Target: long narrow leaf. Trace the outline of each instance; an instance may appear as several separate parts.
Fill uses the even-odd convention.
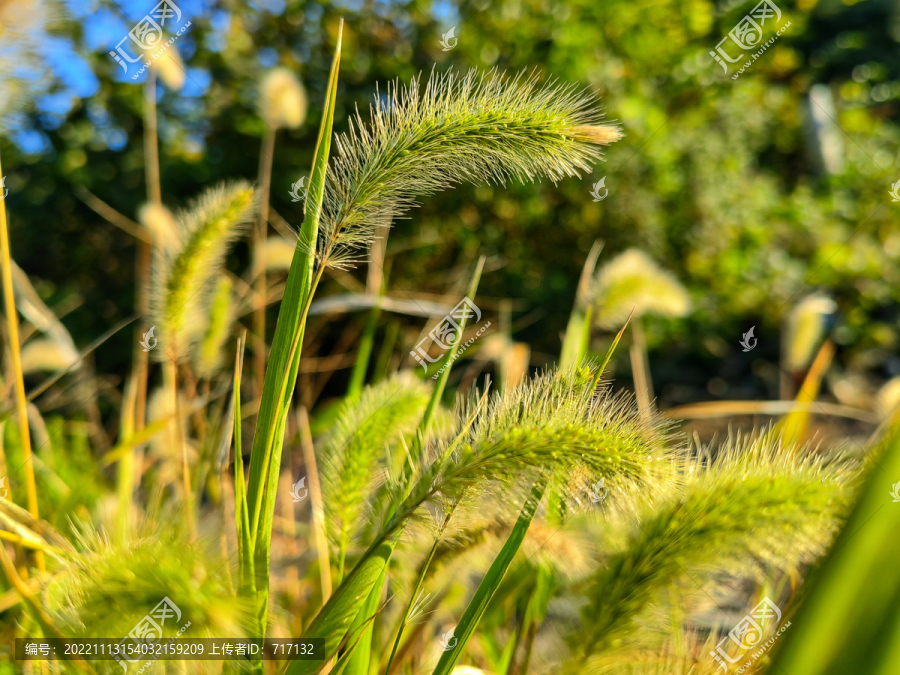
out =
[[[234,386],[234,445],[235,515],[239,560],[239,573],[241,594],[246,596],[254,594],[253,551],[251,542],[246,488],[244,478],[241,431],[241,380],[246,332],[238,341],[235,359]]]
[[[254,551],[260,637],[264,636],[268,607],[268,583],[272,528],[285,424],[297,375],[306,316],[313,291],[313,276],[316,243],[330,149],[341,47],[341,22],[314,160],[304,219],[288,277],[271,350],[269,366],[266,373],[256,431],[253,442],[247,499],[249,507],[250,529]]]
[[[532,488],[530,500],[526,502],[506,542],[476,591],[454,631],[457,642],[451,650],[444,651],[432,675],[449,675],[458,661],[485,611],[491,598],[501,582],[510,564],[521,546],[547,485],[547,478],[541,477]]]
[[[593,245],[585,262],[578,285],[574,304],[564,337],[560,358],[560,367],[579,364],[587,353],[586,337],[589,337],[591,320],[590,303],[588,295],[591,281],[593,277],[597,261],[604,245],[601,240],[597,240]]]
[[[324,638],[324,644],[322,649],[323,659],[327,659],[334,655],[348,630],[352,620],[359,612],[371,589],[377,582],[402,534],[402,529],[396,529],[387,536],[376,541],[367,551],[315,618],[303,632],[302,638]],[[286,670],[287,675],[310,675],[317,672],[325,661],[292,660]]]

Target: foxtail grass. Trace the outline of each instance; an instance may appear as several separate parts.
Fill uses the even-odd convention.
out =
[[[420,198],[462,183],[505,183],[511,179],[523,182],[547,178],[554,182],[589,171],[600,158],[600,148],[622,137],[617,126],[602,124],[594,96],[575,87],[551,81],[540,86],[538,75],[509,77],[495,70],[487,73],[472,71],[464,75],[433,73],[423,87],[418,77],[405,86],[393,82],[386,95],[370,106],[370,120],[367,124],[358,113],[351,121],[350,131],[336,138],[337,153],[332,165],[324,201],[318,254],[323,265],[342,266],[354,264],[357,252],[368,245],[375,229],[406,213]]]
[[[216,280],[215,291],[211,294],[207,314],[207,326],[195,355],[195,367],[197,374],[202,377],[211,378],[220,371],[223,361],[225,344],[231,332],[234,318],[234,313],[232,293],[232,281],[228,276],[222,275]]]
[[[635,619],[659,593],[687,574],[694,580],[715,570],[754,576],[773,566],[793,575],[824,553],[847,509],[857,481],[857,467],[843,459],[808,452],[798,453],[794,445],[760,432],[753,435],[731,437],[713,454],[707,449],[685,460],[681,472],[684,477],[683,496],[665,494],[629,528],[632,534],[622,550],[612,554],[587,591],[588,604],[582,614],[584,630],[577,639],[576,649],[585,657],[619,647],[633,629]]]
[[[463,182],[505,182],[509,179],[532,180],[545,177],[555,181],[587,171],[600,156],[599,146],[615,141],[621,134],[614,126],[602,125],[592,97],[572,87],[553,83],[539,88],[536,77],[506,78],[498,73],[433,76],[420,95],[418,79],[407,87],[392,86],[387,101],[377,100],[369,125],[356,116],[349,133],[336,139],[337,154],[329,163],[340,46],[338,41],[311,175],[305,215],[284,295],[264,387],[253,448],[247,498],[257,586],[257,616],[264,631],[268,602],[268,576],[273,512],[285,423],[297,372],[306,319],[312,297],[326,267],[353,264],[356,250],[369,246],[376,230],[404,214],[418,198]],[[448,368],[436,385],[417,432],[411,459],[387,491],[392,497],[373,542],[303,634],[325,637],[325,657],[330,658],[350,630],[363,655],[370,647],[366,629],[379,605],[377,598],[386,565],[404,529],[423,504],[462,498],[466,488],[496,473],[507,476],[504,465],[519,478],[530,469],[538,473],[571,455],[552,450],[569,439],[567,450],[583,455],[583,445],[600,441],[583,428],[536,430],[533,439],[511,432],[475,449],[461,435],[459,445],[428,448],[427,432],[446,379]],[[290,673],[309,673],[317,667],[298,659],[287,666]],[[608,469],[615,460],[608,456],[594,467]],[[346,663],[368,663],[351,655]],[[633,438],[624,434],[620,440],[627,445]]]
[[[374,477],[391,468],[392,448],[402,441],[402,437],[415,431],[429,401],[430,393],[428,386],[410,374],[401,374],[372,387],[366,388],[358,401],[347,401],[323,447],[321,463],[322,494],[324,502],[330,505],[327,526],[328,536],[338,551],[338,579],[342,578],[346,552],[360,530],[365,515],[364,510]]]
[[[203,322],[196,320],[205,299],[204,295],[212,290],[212,281],[217,277],[230,245],[239,238],[252,218],[255,206],[254,190],[247,183],[237,182],[208,190],[187,209],[177,215],[179,244],[166,249],[157,249],[155,257],[152,290],[151,315],[154,323],[160,327],[158,335],[160,349],[154,352],[158,357],[179,361],[202,335]]]

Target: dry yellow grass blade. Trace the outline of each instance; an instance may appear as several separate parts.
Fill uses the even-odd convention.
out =
[[[827,340],[820,349],[807,374],[795,400],[795,404],[810,404],[814,402],[819,393],[824,376],[833,359],[836,349],[833,342]],[[784,443],[802,444],[806,439],[810,416],[810,412],[794,408],[784,419],[775,430],[783,432]]]
[[[28,511],[5,499],[0,499],[0,522],[10,531],[0,531],[0,538],[19,543],[23,546],[39,551],[46,551],[57,557],[75,552],[69,541],[48,523],[33,516]]]
[[[316,459],[307,411],[302,405],[297,412],[297,420],[301,438],[301,445],[309,483],[316,550],[319,563],[323,606],[332,593],[332,586],[329,556],[329,551],[325,529],[325,514]]]
[[[688,404],[672,408],[659,413],[665,417],[672,419],[711,419],[736,415],[757,415],[778,416],[785,415],[793,411],[802,411],[852,419],[874,424],[878,422],[878,415],[869,411],[844,405],[821,402],[805,403],[778,400],[774,401],[717,401]]]
[[[9,349],[14,382],[17,418],[21,434],[28,508],[33,517],[38,518],[39,514],[38,510],[30,434],[27,412],[27,401],[24,387],[17,314],[15,305],[12,275],[12,265],[5,204],[5,200],[0,200],[4,202],[0,206],[0,264],[2,264],[2,274],[7,323],[9,334]],[[39,551],[35,553],[37,566],[40,571],[45,571],[45,563],[43,553]],[[0,176],[2,176],[2,165],[0,165]]]

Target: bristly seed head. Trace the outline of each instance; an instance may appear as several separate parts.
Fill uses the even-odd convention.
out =
[[[509,178],[524,182],[548,178],[553,182],[589,171],[601,155],[598,147],[617,141],[622,135],[617,126],[600,124],[601,117],[594,94],[552,80],[540,86],[538,74],[509,77],[495,70],[483,74],[474,70],[462,76],[455,73],[432,74],[421,92],[419,77],[403,88],[397,83],[389,85],[387,98],[378,98],[370,108],[371,121],[366,124],[358,113],[350,122],[350,131],[335,138],[333,159],[325,189],[318,246],[319,263],[336,267],[352,266],[359,252],[371,243],[376,229],[416,205],[416,199],[463,183],[504,185]]]

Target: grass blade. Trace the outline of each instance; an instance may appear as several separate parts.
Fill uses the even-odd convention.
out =
[[[28,510],[35,518],[39,517],[33,464],[31,460],[32,449],[27,414],[27,403],[25,393],[20,350],[20,343],[12,277],[12,267],[9,237],[7,224],[5,200],[0,200],[4,202],[0,206],[0,257],[7,323],[9,335],[9,345],[16,401],[17,418],[21,437],[26,483]],[[45,564],[43,553],[37,550],[34,558],[40,571],[45,571]]]
[[[593,245],[585,262],[577,288],[575,301],[564,337],[560,360],[560,367],[580,364],[587,352],[587,339],[590,335],[591,311],[588,295],[591,281],[593,277],[597,261],[604,245],[601,240],[597,240]]]
[[[805,406],[813,404],[819,393],[823,379],[831,363],[836,351],[835,344],[827,339],[823,344],[810,368],[795,399],[796,407],[774,428],[773,433],[782,433],[785,442],[794,444],[798,446],[806,440],[811,414]]]
[[[600,367],[595,373],[592,388],[595,388],[599,381],[614,353],[633,315],[634,311],[633,309],[632,312],[619,332],[608,350]]]
[[[341,22],[315,154],[306,204],[305,216],[289,273],[277,323],[264,384],[257,426],[253,441],[247,499],[249,508],[250,530],[254,550],[258,600],[258,614],[262,637],[264,633],[268,608],[268,585],[272,527],[285,424],[296,379],[306,316],[314,289],[313,272],[316,254],[316,245],[331,141],[341,47]]]
[[[360,342],[356,360],[352,373],[346,397],[350,400],[355,400],[361,395],[373,347],[375,332],[381,311],[377,304],[370,311]]]
[[[462,654],[486,609],[491,598],[503,579],[504,575],[523,542],[528,529],[543,495],[547,482],[547,478],[540,478],[532,488],[530,500],[526,502],[519,517],[503,547],[480,584],[454,631],[454,637],[458,640],[452,650],[444,651],[432,675],[449,675]]]
[[[233,434],[234,444],[235,516],[239,558],[239,572],[241,595],[252,595],[254,591],[253,554],[250,533],[247,493],[244,477],[241,429],[241,377],[246,337],[246,332],[239,338],[235,357],[234,388],[234,430]]]
[[[397,528],[385,537],[378,539],[370,547],[314,619],[303,632],[302,638],[323,638],[325,642],[322,651],[324,660],[335,654],[350,626],[351,620],[359,613],[371,590],[380,578],[402,534],[402,528]],[[310,675],[317,672],[325,661],[292,660],[285,671],[286,675]]]

